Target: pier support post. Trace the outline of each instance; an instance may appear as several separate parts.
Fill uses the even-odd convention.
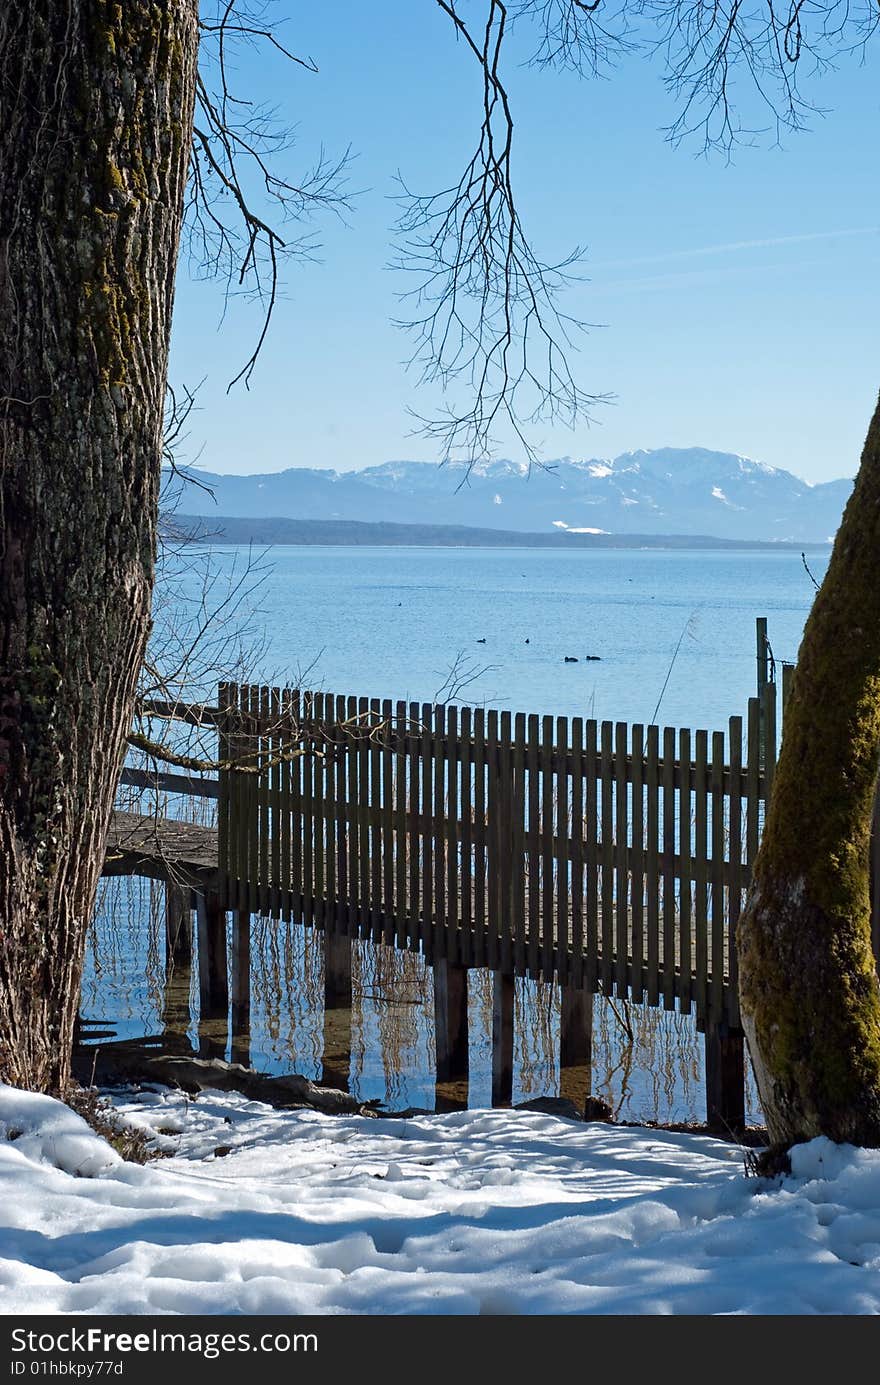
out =
[[[227,1042],[228,988],[226,938],[226,917],[218,894],[212,891],[196,894],[196,906],[198,937],[198,957],[201,1043],[200,1050],[203,1056],[224,1056]]]
[[[705,1076],[707,1100],[707,1124],[735,1132],[745,1128],[745,1056],[743,1032],[724,1023],[719,1025],[707,1024],[705,1036]]]
[[[232,1060],[249,1067],[250,1057],[250,940],[251,916],[246,910],[236,910],[233,915],[231,973],[231,1004]]]
[[[496,970],[493,975],[492,1040],[492,1093],[491,1098],[493,1106],[509,1106],[512,1100],[513,1086],[514,1004],[515,989],[513,977]]]
[[[592,1060],[592,1026],[593,996],[583,988],[563,984],[561,991],[560,1050],[560,1068],[590,1068]]]
[[[438,1082],[445,1082],[467,1077],[469,1065],[468,1047],[467,968],[440,958],[433,965],[436,1059],[436,1077]]]
[[[165,887],[165,935],[166,975],[170,975],[176,966],[191,966],[192,956],[192,926],[191,891],[172,880],[167,880]]]
[[[346,935],[338,933],[325,926],[324,931],[325,985],[325,1009],[350,1009],[352,1002],[351,956],[352,943],[350,938]]]

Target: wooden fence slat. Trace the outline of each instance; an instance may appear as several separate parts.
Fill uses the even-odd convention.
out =
[[[628,728],[626,724],[620,722],[615,725],[615,761],[614,766],[615,800],[615,977],[618,998],[628,999],[629,991],[628,963],[629,959],[629,886],[628,853],[629,825],[628,794],[626,771]]]
[[[313,890],[315,902],[314,921],[324,928],[327,914],[327,827],[328,829],[325,742],[326,694],[318,692],[313,697],[313,757],[314,761],[313,790],[314,836],[315,841]]]
[[[433,937],[432,956],[434,961],[446,958],[447,919],[446,914],[446,844],[444,828],[448,820],[448,807],[446,799],[446,758],[444,754],[444,745],[447,733],[446,705],[437,705],[434,709],[434,733],[432,750],[433,764],[433,803],[434,911],[435,917]]]
[[[631,954],[632,959],[631,974],[632,999],[641,1003],[644,993],[644,905],[645,871],[644,845],[645,833],[644,808],[644,727],[640,724],[634,724],[631,728],[631,762],[632,768],[631,785],[631,899],[632,931]]]
[[[380,748],[381,753],[382,805],[382,860],[381,941],[387,945],[393,945],[395,938],[395,827],[394,773],[395,763],[392,749],[393,727],[393,704],[386,698],[381,704],[382,731]]]
[[[447,759],[447,794],[446,811],[448,828],[446,846],[446,902],[444,932],[445,936],[444,955],[455,964],[460,963],[460,949],[458,943],[458,920],[460,916],[460,890],[461,868],[459,845],[460,815],[459,796],[459,760],[450,755]],[[457,707],[451,706],[446,709],[446,734],[450,747],[460,743]]]
[[[539,717],[533,713],[527,717],[526,771],[527,775],[527,912],[527,968],[529,976],[536,980],[540,974],[541,907],[540,878],[541,860],[540,845],[541,783]]]
[[[569,775],[561,766],[568,762],[569,723],[567,718],[559,717],[556,723],[556,745],[560,767],[557,773],[555,786],[556,810],[557,874],[555,971],[560,985],[568,985],[570,885],[569,863],[570,849]]]
[[[571,755],[572,759],[571,794],[571,964],[569,975],[569,993],[582,990],[584,970],[584,843],[583,800],[584,783],[583,770],[583,719],[575,716],[571,722]]]
[[[315,865],[316,848],[315,781],[316,760],[314,752],[314,693],[303,692],[301,702],[301,714],[303,718],[304,744],[302,788],[303,846],[303,921],[310,926],[315,920],[315,896],[316,892]]]
[[[584,971],[584,986],[591,994],[599,988],[599,954],[598,931],[599,899],[599,859],[598,852],[599,830],[599,765],[597,741],[597,722],[590,718],[585,725],[584,773],[585,777],[586,801],[585,823],[587,890],[586,925],[586,945]]]
[[[350,906],[351,892],[350,855],[350,835],[347,774],[348,770],[348,736],[345,724],[347,719],[346,698],[338,694],[335,700],[333,733],[334,791],[336,819],[335,844],[336,866],[336,899],[332,925],[334,933],[348,937],[350,933]]]
[[[695,734],[695,768],[694,773],[695,807],[694,864],[695,975],[694,988],[698,1023],[705,1024],[707,1016],[708,944],[708,926],[707,875],[708,869],[708,732],[698,729]]]
[[[410,911],[407,887],[407,860],[408,842],[407,819],[408,768],[407,747],[407,711],[405,702],[399,700],[396,704],[395,755],[395,869],[394,932],[395,943],[399,947],[405,946],[407,938],[407,921]]]
[[[742,795],[732,789],[728,807],[729,823],[728,926],[727,954],[729,983],[725,990],[727,1001],[727,1013],[725,1017],[733,1028],[740,1025],[738,997],[738,972],[736,946],[736,930],[742,907]],[[730,717],[729,726],[729,759],[732,783],[739,776],[742,759],[742,717]]]
[[[542,845],[542,921],[541,974],[546,981],[552,980],[554,955],[553,943],[554,903],[554,779],[552,761],[554,730],[554,720],[552,716],[543,716],[542,721],[541,770],[542,776],[542,804],[541,823]]]
[[[680,954],[679,1007],[682,1013],[690,1013],[692,988],[692,909],[691,848],[692,816],[691,793],[692,775],[690,730],[682,728],[679,733],[679,758],[682,774],[680,784],[678,805],[679,825],[679,855],[681,864],[679,879],[679,942]]]
[[[659,976],[659,951],[660,929],[659,904],[660,871],[659,848],[659,727],[650,724],[646,731],[646,903],[647,1003],[652,1006],[658,1005],[660,993]]]
[[[408,819],[408,848],[409,880],[408,913],[408,934],[411,947],[418,948],[422,935],[421,922],[422,910],[421,873],[420,801],[421,741],[420,733],[421,715],[419,704],[410,702],[407,739],[409,770]]]
[[[370,803],[371,796],[370,773],[370,699],[359,697],[357,703],[358,809],[358,861],[360,870],[358,936],[365,940],[370,938],[372,902]]]
[[[268,728],[270,713],[270,688],[259,687],[259,712],[263,729],[259,736],[260,754],[260,770],[258,782],[258,849],[259,853],[258,870],[260,913],[266,918],[270,912],[270,893],[269,886],[270,864],[270,789],[272,745],[271,732]]]
[[[423,704],[421,715],[422,797],[421,810],[422,824],[422,864],[421,873],[423,900],[421,934],[423,953],[429,960],[433,960],[434,903],[433,888],[433,815],[431,810],[433,778],[433,735],[432,731],[433,709],[432,704]]]
[[[378,817],[371,816],[369,832],[370,880],[370,915],[369,938],[374,943],[380,942],[382,937],[382,905],[383,883],[382,860],[382,757],[379,728],[381,723],[381,703],[379,699],[371,699],[369,703],[368,728],[369,760],[369,787],[368,806],[378,812]]]
[[[272,750],[272,765],[270,775],[270,818],[269,823],[270,845],[270,877],[271,883],[269,903],[271,916],[277,920],[281,914],[281,833],[280,829],[281,807],[281,789],[283,745],[280,708],[280,690],[272,687],[269,691],[270,703],[270,714],[273,725]]]
[[[757,854],[760,831],[760,787],[761,767],[760,748],[761,732],[760,728],[761,710],[758,698],[750,698],[748,702],[747,766],[746,858],[751,864]]]
[[[512,935],[513,969],[515,975],[523,977],[526,973],[526,910],[525,887],[526,813],[525,755],[526,721],[524,713],[515,713],[513,728],[512,797],[511,883],[510,928]]]
[[[513,975],[512,936],[513,855],[515,849],[513,820],[514,804],[512,725],[511,711],[503,710],[499,722],[498,786],[500,793],[497,845],[499,868],[499,932],[500,938],[497,959],[504,974]]]
[[[461,848],[460,887],[461,893],[460,914],[460,963],[468,967],[473,962],[473,846],[474,826],[473,821],[472,714],[470,707],[463,707],[460,712],[460,761],[461,769],[460,790]]]
[[[218,838],[218,868],[222,876],[230,876],[230,777],[228,769],[223,767],[230,762],[232,751],[230,739],[230,719],[229,706],[231,689],[229,683],[221,682],[218,686],[218,706],[220,713],[217,725],[217,759],[220,766],[218,774],[217,824]]]
[[[676,836],[676,792],[674,786],[674,774],[676,738],[674,729],[666,727],[663,732],[662,790],[663,794],[663,871],[662,875],[663,901],[663,995],[664,1009],[668,1011],[674,1010],[676,995],[676,938],[677,928],[675,858]]]
[[[358,716],[358,699],[350,695],[346,701],[346,723],[345,750],[347,765],[347,799],[346,812],[348,832],[348,882],[349,888],[347,933],[352,940],[359,936],[362,903],[361,876],[360,798],[361,794],[360,775],[360,736]]]
[[[501,782],[499,712],[490,709],[487,714],[486,725],[487,784],[487,890],[488,896],[485,964],[493,970],[498,967],[499,953],[498,943],[502,909],[501,826],[503,819],[503,788]]]
[[[252,772],[247,775],[248,881],[249,912],[254,913],[260,912],[259,797],[260,775],[252,770],[259,769],[261,757],[261,744],[259,732],[251,728],[248,745],[248,767]],[[253,727],[259,716],[260,688],[255,685],[248,685],[248,705]]]
[[[712,792],[711,821],[711,872],[712,894],[711,919],[711,1020],[715,1025],[723,1019],[724,1007],[723,986],[724,982],[725,920],[725,893],[723,871],[725,856],[725,801],[722,778],[725,753],[725,739],[723,731],[715,731],[712,736],[711,788]]]
[[[481,967],[486,965],[486,940],[488,889],[488,875],[486,815],[487,798],[486,791],[486,743],[485,710],[477,707],[473,712],[474,808],[474,929],[473,965]]]

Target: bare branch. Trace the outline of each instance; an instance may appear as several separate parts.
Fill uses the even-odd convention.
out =
[[[540,422],[563,422],[570,427],[587,418],[602,396],[588,395],[577,385],[567,359],[575,338],[588,325],[562,312],[557,302],[560,291],[572,281],[581,252],[577,249],[556,264],[538,258],[524,231],[517,208],[511,168],[514,121],[500,70],[508,9],[502,0],[487,0],[483,33],[471,29],[457,11],[455,0],[435,0],[479,66],[482,84],[482,117],[477,147],[457,184],[434,194],[414,193],[401,178],[396,267],[416,277],[416,287],[401,295],[412,311],[398,322],[414,339],[409,365],[418,368],[420,383],[438,384],[447,397],[456,385],[465,393],[463,404],[446,403],[439,417],[419,417],[420,433],[439,442],[444,459],[457,455],[469,463],[491,454],[499,427],[511,430],[530,462],[537,458],[529,430]]]

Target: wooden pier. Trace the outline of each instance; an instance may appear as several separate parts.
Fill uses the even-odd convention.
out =
[[[166,882],[166,955],[169,966],[190,967],[196,930],[201,1022],[219,1032],[206,1051],[220,1052],[231,1010],[233,1053],[246,1059],[249,1023],[251,919],[256,915],[295,921],[324,931],[326,1013],[351,1009],[351,940],[362,939],[419,952],[434,969],[437,1077],[459,1083],[468,1074],[467,971],[478,966],[493,971],[493,1101],[509,1102],[512,1087],[514,977],[556,980],[562,991],[561,1066],[590,1070],[592,994],[599,993],[693,1014],[706,1037],[707,1117],[734,1130],[744,1121],[744,1049],[737,1002],[735,934],[772,784],[776,742],[776,683],[765,676],[745,718],[733,717],[724,732],[695,731],[337,696],[295,690],[222,684],[214,707],[150,706],[151,716],[193,722],[215,729],[219,770],[215,777],[123,770],[124,785],[210,801],[212,825],[116,811],[105,872],[146,876]],[[227,914],[232,913],[231,950],[227,957]]]

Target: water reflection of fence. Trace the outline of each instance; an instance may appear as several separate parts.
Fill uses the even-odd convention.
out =
[[[321,692],[221,684],[217,708],[199,708],[198,721],[217,724],[219,776],[196,789],[217,799],[217,837],[191,848],[189,865],[169,888],[169,953],[185,948],[191,889],[197,905],[202,1015],[227,1015],[226,910],[233,910],[231,969],[233,1033],[246,1033],[249,1009],[249,940],[252,915],[290,919],[324,929],[327,1001],[330,1007],[350,1004],[350,939],[359,938],[420,952],[434,967],[438,1076],[454,1080],[467,1072],[467,971],[480,966],[494,973],[493,1097],[509,1098],[513,1056],[513,977],[555,979],[562,987],[561,1065],[589,1065],[591,994],[599,992],[693,1014],[706,1036],[707,1107],[710,1117],[736,1127],[743,1119],[744,1055],[737,1000],[735,932],[757,847],[776,759],[776,683],[759,676],[759,694],[723,733],[336,696]],[[128,783],[145,783],[148,776],[127,771]],[[158,715],[188,714],[186,709],[156,708]],[[171,791],[186,787],[169,775]]]

